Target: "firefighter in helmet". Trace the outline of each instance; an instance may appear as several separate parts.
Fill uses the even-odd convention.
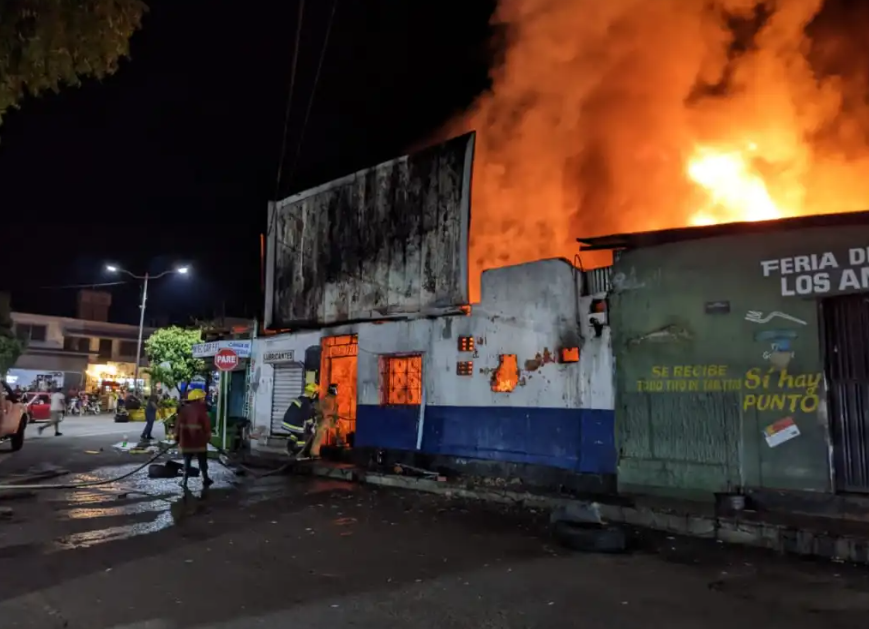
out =
[[[308,383],[305,387],[304,392],[292,401],[284,415],[281,426],[290,433],[287,446],[287,453],[296,456],[302,454],[315,428],[315,422],[317,411],[316,400],[319,388],[316,383]]]
[[[316,403],[316,411],[317,419],[314,438],[312,442],[311,453],[315,456],[319,456],[321,447],[326,441],[329,433],[334,433],[335,437],[336,445],[341,445],[341,437],[339,429],[338,414],[337,384],[330,384],[325,395]]]

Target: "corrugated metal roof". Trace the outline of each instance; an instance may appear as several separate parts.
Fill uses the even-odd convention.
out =
[[[708,226],[682,228],[645,232],[628,233],[588,238],[577,238],[582,251],[649,247],[678,242],[725,236],[767,233],[777,231],[788,231],[811,228],[826,227],[834,227],[869,224],[869,210],[849,213],[829,214],[789,218],[767,221],[731,223]]]

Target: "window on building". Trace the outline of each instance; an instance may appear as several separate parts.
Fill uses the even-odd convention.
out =
[[[111,358],[112,354],[112,347],[113,343],[112,339],[107,339],[101,338],[99,341],[99,356],[102,358]]]
[[[520,373],[518,363],[517,355],[513,354],[504,354],[499,356],[499,364],[493,375],[491,385],[492,391],[505,393],[515,390],[520,380]]]
[[[17,324],[15,327],[17,339],[27,342],[32,341],[42,342],[46,340],[47,336],[47,329],[45,325]]]
[[[422,397],[422,355],[403,355],[399,356],[384,356],[380,358],[381,376],[381,385],[380,396],[382,405],[420,405]]]
[[[68,336],[64,338],[64,349],[69,351],[82,352],[88,352],[90,348],[90,339],[83,337]]]
[[[119,355],[125,357],[135,358],[137,350],[137,342],[133,341],[122,341],[119,345]]]

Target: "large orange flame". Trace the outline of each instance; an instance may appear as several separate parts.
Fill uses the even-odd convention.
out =
[[[708,201],[706,207],[689,217],[689,222],[693,225],[708,225],[725,222],[773,220],[786,214],[772,198],[762,177],[751,168],[748,157],[741,151],[723,152],[701,147],[687,163],[687,173],[690,179],[708,193]],[[751,144],[747,150],[752,152],[756,150],[756,145]]]
[[[864,35],[869,25],[869,4],[834,0],[501,0],[494,18],[507,43],[491,73],[492,87],[467,113],[444,130],[447,135],[474,129],[478,132],[473,191],[470,260],[473,297],[477,297],[480,270],[552,256],[574,257],[577,237],[715,223],[868,209],[869,203],[869,44]],[[584,266],[608,261],[581,255]]]

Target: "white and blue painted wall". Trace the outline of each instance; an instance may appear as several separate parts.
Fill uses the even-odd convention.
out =
[[[564,259],[551,259],[485,271],[482,277],[480,303],[473,305],[470,315],[339,326],[316,332],[283,335],[257,341],[253,360],[261,366],[254,406],[254,426],[267,426],[270,418],[270,366],[260,363],[263,352],[293,350],[298,355],[325,335],[358,334],[356,446],[473,459],[548,466],[582,473],[615,474],[613,362],[609,327],[591,325],[591,303],[605,295],[581,295],[583,277]],[[397,354],[421,354],[423,363],[423,403],[419,406],[381,406],[380,358]],[[511,392],[494,392],[491,385],[502,355],[517,355],[520,382]],[[578,362],[561,362],[561,349],[579,347]],[[459,337],[474,337],[474,352],[459,352]],[[472,375],[457,375],[457,362],[473,361]]]

